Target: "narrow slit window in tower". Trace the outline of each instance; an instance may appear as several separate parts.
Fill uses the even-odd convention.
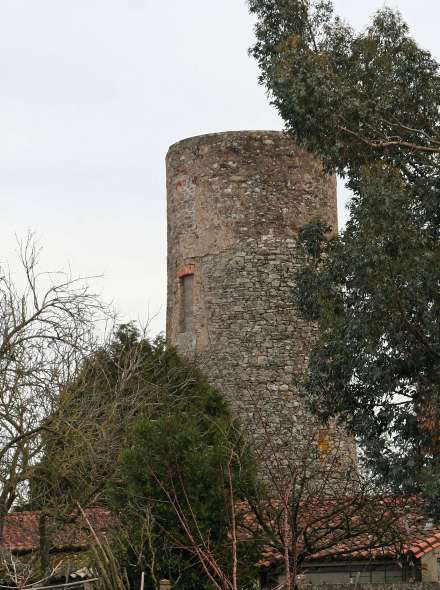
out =
[[[194,275],[190,274],[185,276],[181,279],[181,332],[185,333],[192,331],[193,321],[193,283]]]

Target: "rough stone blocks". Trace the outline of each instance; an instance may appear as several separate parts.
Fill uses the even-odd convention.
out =
[[[271,429],[277,434],[294,424],[299,434],[311,422],[304,403],[295,387],[295,380],[305,368],[316,328],[297,316],[292,301],[294,273],[300,263],[296,243],[299,227],[318,216],[337,229],[336,178],[325,174],[318,160],[301,149],[283,132],[243,131],[207,135],[184,140],[171,147],[167,156],[168,226],[168,276],[167,339],[185,354],[191,355],[205,372],[213,384],[223,391],[243,423],[255,419],[256,403],[270,417]],[[182,320],[183,277],[193,273],[191,333],[181,332]]]

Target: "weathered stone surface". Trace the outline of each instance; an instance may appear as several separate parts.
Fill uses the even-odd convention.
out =
[[[167,158],[168,221],[168,284],[167,339],[185,353],[193,356],[214,384],[225,393],[234,409],[244,422],[252,419],[257,399],[271,419],[271,428],[279,433],[285,423],[291,428],[293,416],[299,433],[311,421],[293,384],[306,365],[316,328],[296,315],[292,302],[293,277],[299,263],[296,245],[297,230],[305,223],[318,216],[337,228],[336,179],[324,173],[318,161],[295,145],[291,139],[281,132],[246,132],[212,134],[183,140],[170,148]],[[189,267],[194,274],[192,334],[179,334],[182,290],[181,277]]]

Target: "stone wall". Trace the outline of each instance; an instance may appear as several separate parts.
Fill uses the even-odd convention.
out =
[[[300,434],[311,422],[294,384],[295,380],[305,368],[316,328],[298,317],[291,302],[294,274],[300,263],[296,243],[299,227],[318,216],[337,229],[336,178],[325,174],[317,160],[296,146],[292,140],[281,132],[228,132],[197,137],[181,141],[170,148],[167,158],[168,223],[168,284],[167,339],[185,354],[193,356],[215,386],[224,392],[244,424],[255,421],[256,402],[269,418],[271,430],[276,435],[294,422]],[[181,332],[183,285],[182,278],[189,274],[194,275],[192,331]],[[351,453],[353,448],[347,438]]]

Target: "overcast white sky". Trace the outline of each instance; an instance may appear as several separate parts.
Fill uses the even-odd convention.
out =
[[[282,123],[267,103],[264,91],[257,85],[257,70],[246,50],[252,42],[252,21],[242,0],[0,0],[0,261],[11,260],[15,246],[14,234],[24,235],[29,227],[35,230],[44,248],[44,268],[50,270],[70,265],[76,274],[104,274],[96,286],[121,312],[125,320],[154,316],[151,326],[153,334],[164,329],[166,292],[166,236],[164,159],[168,146],[177,140],[200,133],[240,129],[282,129]],[[438,0],[396,0],[387,4],[401,9],[418,41],[440,59],[440,4]],[[335,0],[337,11],[357,27],[364,27],[373,11],[384,4],[377,0]]]

